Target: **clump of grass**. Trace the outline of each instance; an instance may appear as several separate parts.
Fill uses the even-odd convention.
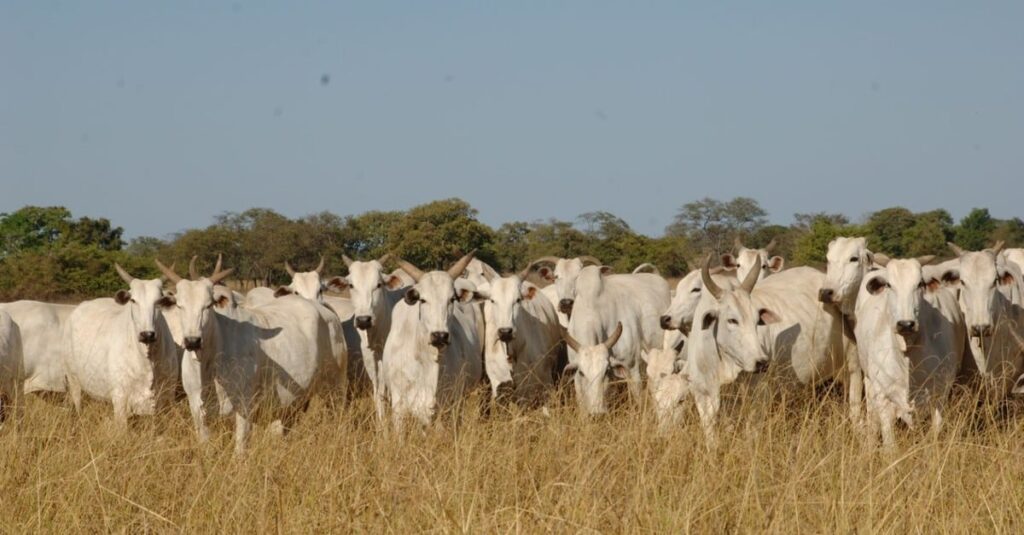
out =
[[[890,454],[867,442],[848,421],[841,394],[782,393],[766,383],[748,391],[738,388],[722,411],[719,449],[707,451],[693,408],[680,426],[660,435],[645,400],[624,406],[603,418],[584,418],[571,406],[554,406],[547,417],[540,411],[494,410],[485,418],[479,409],[483,395],[474,395],[461,410],[424,431],[412,429],[399,435],[376,424],[370,401],[362,397],[338,412],[316,402],[283,440],[257,429],[245,457],[233,455],[230,422],[218,423],[210,444],[197,445],[185,404],[155,417],[136,419],[127,433],[120,434],[109,424],[109,407],[89,402],[79,417],[64,405],[29,396],[25,417],[0,429],[0,517],[4,531],[276,531],[601,532],[851,532],[1018,531],[1024,523],[1024,433],[1016,416],[978,409],[975,397],[959,394],[947,414],[945,430],[936,438],[921,429],[901,433],[898,447]]]

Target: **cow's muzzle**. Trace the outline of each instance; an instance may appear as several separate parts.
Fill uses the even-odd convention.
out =
[[[574,304],[574,300],[570,299],[561,299],[559,302],[559,311],[567,315],[571,313]]]
[[[193,351],[197,351],[202,349],[202,337],[186,337],[184,340],[184,346],[186,350]]]
[[[818,294],[819,301],[826,304],[830,304],[834,303],[835,293],[833,289],[827,288],[823,288],[819,290],[819,296]]]
[[[437,348],[442,348],[448,346],[450,342],[450,333],[446,332],[431,332],[430,335],[430,345],[431,345]]]
[[[497,328],[497,334],[500,341],[505,342],[511,342],[514,338],[514,333],[512,328]]]
[[[992,335],[992,329],[991,325],[987,324],[980,324],[971,326],[970,333],[972,337],[987,337]]]
[[[139,342],[148,345],[155,343],[157,339],[156,331],[143,331],[139,333],[138,338]]]
[[[759,361],[755,364],[755,368],[753,373],[758,374],[767,372],[770,366],[770,360],[763,360]]]
[[[356,327],[361,330],[367,330],[373,327],[373,320],[372,316],[363,315],[355,317],[354,322]]]

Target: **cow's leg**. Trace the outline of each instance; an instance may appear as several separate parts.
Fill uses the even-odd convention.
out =
[[[879,407],[878,414],[879,422],[881,429],[883,447],[887,450],[893,449],[895,442],[894,428],[895,414],[895,408],[891,403],[885,402]]]
[[[82,390],[81,385],[77,378],[69,374],[66,378],[68,396],[72,403],[72,404],[77,415],[81,413],[82,396]]]
[[[199,360],[194,357],[192,351],[186,351],[182,358],[181,365],[181,374],[182,382],[188,401],[199,442],[204,444],[209,438],[209,431],[205,423],[205,411],[203,405],[203,393],[202,366]]]
[[[935,407],[933,410],[931,425],[931,430],[933,437],[937,438],[942,429],[943,423],[942,411],[941,407]]]
[[[708,449],[713,450],[717,448],[717,438],[714,426],[719,406],[719,401],[715,396],[699,395],[695,395],[695,403],[697,407],[701,423],[705,436]]]
[[[239,407],[235,414],[235,453],[239,455],[243,454],[245,450],[248,435],[251,429],[251,422],[248,407]]]
[[[122,432],[127,431],[129,413],[128,398],[123,392],[115,391],[111,395],[111,399],[113,407],[113,423],[117,431]]]
[[[862,407],[864,387],[864,383],[863,374],[860,365],[859,358],[856,351],[856,347],[851,344],[846,352],[847,357],[846,362],[848,373],[847,389],[850,417],[852,422],[856,425],[862,425],[863,421],[862,412]]]

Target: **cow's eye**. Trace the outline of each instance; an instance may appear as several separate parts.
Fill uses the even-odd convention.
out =
[[[917,287],[919,288],[923,288],[927,285],[926,284],[923,280],[921,281],[920,281]]]
[[[733,325],[737,325],[739,324],[738,320],[734,318],[731,318],[727,320],[729,324]]]
[[[377,286],[377,288],[381,288],[385,285],[384,284],[383,282],[379,282]]]
[[[693,288],[691,291],[691,293],[697,293],[701,292],[701,288],[697,287],[699,288]]]
[[[852,263],[856,263],[860,261],[859,257],[855,256],[853,257],[851,257],[849,261]]]
[[[522,297],[518,298],[516,302],[517,304],[522,303],[523,299],[521,298]]]

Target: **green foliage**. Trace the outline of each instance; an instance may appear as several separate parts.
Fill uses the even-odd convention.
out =
[[[961,220],[955,231],[955,242],[962,248],[969,251],[978,251],[990,246],[993,235],[997,227],[997,223],[990,215],[988,209],[982,208],[975,208]]]
[[[487,226],[476,219],[477,211],[464,201],[452,198],[433,202],[412,208],[391,229],[389,242],[391,252],[425,270],[445,268],[463,255],[475,249],[479,258],[487,262],[494,262],[494,232]]]
[[[796,241],[791,260],[791,265],[818,265],[826,262],[826,256],[829,242],[840,235],[857,235],[853,228],[840,224],[837,220],[826,217],[814,217],[807,221],[808,228],[800,234]]]
[[[726,202],[710,198],[706,198],[683,205],[675,217],[673,223],[666,228],[666,235],[686,237],[697,252],[723,252],[732,247],[734,238],[754,234],[767,223],[767,213],[756,200],[745,197],[738,197]]]

